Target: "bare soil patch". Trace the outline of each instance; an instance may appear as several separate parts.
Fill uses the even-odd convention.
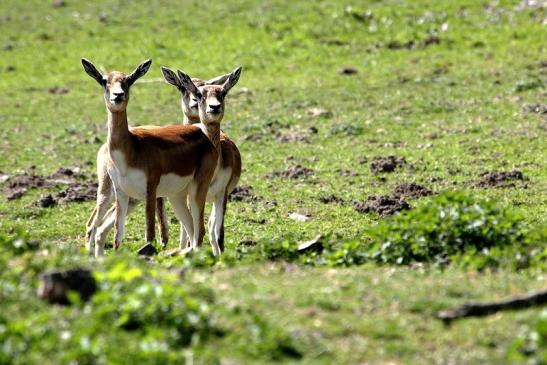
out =
[[[513,170],[511,171],[501,172],[493,171],[489,172],[485,172],[481,174],[481,178],[476,184],[477,187],[486,188],[506,188],[515,187],[517,182],[522,182],[526,180],[522,172],[518,170]]]
[[[403,198],[417,198],[434,194],[432,191],[423,186],[413,183],[401,183],[394,188],[393,195],[394,197]]]
[[[235,188],[230,194],[228,198],[231,201],[241,201],[245,202],[252,203],[262,200],[262,197],[256,195],[252,193],[252,186],[248,185],[240,185]]]
[[[312,176],[316,173],[313,169],[307,168],[299,164],[289,168],[283,171],[276,171],[266,174],[266,177],[270,178],[273,177],[278,177],[294,179],[304,178]]]
[[[323,203],[325,204],[334,203],[339,204],[343,204],[345,203],[344,199],[341,198],[333,194],[328,195],[322,196],[318,199]]]
[[[531,105],[526,105],[524,108],[525,111],[529,113],[533,113],[543,115],[547,115],[547,104],[529,104]]]
[[[393,172],[396,168],[404,166],[406,163],[405,157],[399,158],[395,156],[391,155],[390,156],[382,157],[381,156],[375,157],[373,159],[369,166],[372,172],[376,174],[386,172]]]
[[[363,213],[369,213],[373,212],[383,216],[391,215],[397,212],[410,209],[411,207],[407,202],[402,199],[396,197],[384,196],[369,196],[365,202],[358,202],[354,203],[354,207],[358,212]]]
[[[96,199],[97,187],[97,183],[93,180],[84,180],[86,176],[79,172],[79,168],[68,168],[62,167],[49,176],[36,175],[33,167],[21,174],[7,178],[3,191],[7,200],[12,200],[20,198],[31,189],[44,189],[48,190],[62,186],[66,188],[54,196],[51,193],[41,197],[35,204],[40,207],[44,208],[51,207],[59,203],[78,202],[92,200]]]

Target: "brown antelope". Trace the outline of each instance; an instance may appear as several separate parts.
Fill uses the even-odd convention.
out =
[[[213,208],[208,223],[209,235],[213,248],[217,247],[220,251],[213,254],[218,254],[224,250],[224,219],[228,195],[235,188],[241,174],[241,157],[238,149],[234,143],[220,131],[220,124],[224,116],[225,98],[230,89],[238,82],[241,72],[241,66],[230,74],[227,81],[221,86],[217,85],[202,84],[198,87],[188,75],[179,70],[177,80],[171,77],[175,74],[162,68],[165,77],[166,73],[170,76],[168,82],[191,93],[198,104],[200,125],[198,124],[208,136],[219,153],[219,159],[215,173],[207,194],[207,201],[213,201]]]
[[[129,128],[126,111],[130,88],[136,80],[144,75],[150,67],[151,60],[147,60],[140,65],[129,75],[117,71],[113,71],[103,76],[89,60],[81,59],[84,70],[104,88],[104,100],[106,105],[108,118],[108,135],[107,148],[109,157],[112,162],[108,167],[108,173],[112,182],[116,199],[115,238],[114,246],[117,250],[122,242],[129,198],[145,200],[146,208],[146,242],[154,241],[155,226],[156,197],[167,197],[172,204],[177,217],[191,237],[192,249],[201,243],[204,236],[203,213],[208,187],[214,174],[218,158],[218,153],[215,147],[199,127],[192,126],[174,125],[162,127]],[[96,256],[102,254],[104,248],[97,245],[95,249]],[[188,210],[187,198],[190,206]]]
[[[97,201],[86,226],[87,250],[92,253],[95,242],[98,246],[103,247],[107,235],[113,226],[115,219],[115,205],[107,211],[113,200],[114,194],[112,186],[112,182],[108,173],[108,169],[112,162],[109,156],[107,145],[105,142],[100,148],[97,155],[97,174],[98,178]],[[180,86],[176,85],[182,95],[183,124],[192,124],[199,123],[199,115],[197,101],[190,93]],[[157,198],[157,213],[160,229],[160,236],[163,247],[165,247],[168,241],[168,229],[167,216],[165,211],[163,198]],[[199,85],[212,84],[221,85],[228,79],[229,73],[206,81],[198,79],[192,80]],[[135,208],[138,202],[134,199],[129,199],[127,215]],[[181,248],[186,245],[187,240],[183,226],[181,226]],[[166,81],[170,83],[173,75],[179,85],[178,78],[172,71],[167,69],[171,73],[168,77],[162,67]],[[157,126],[142,126],[138,128],[154,128]]]

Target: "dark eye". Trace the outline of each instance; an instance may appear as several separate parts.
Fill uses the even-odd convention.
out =
[[[198,92],[199,93],[195,93],[197,94],[195,95],[197,99],[201,99],[203,95],[202,94]]]

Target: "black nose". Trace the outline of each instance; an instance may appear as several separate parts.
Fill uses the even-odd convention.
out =
[[[116,98],[120,98],[124,96],[124,92],[114,92],[113,94]]]
[[[221,105],[219,104],[217,105],[212,105],[208,106],[210,107],[212,111],[219,111],[221,107]]]

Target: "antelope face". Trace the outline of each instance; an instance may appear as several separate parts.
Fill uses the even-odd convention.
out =
[[[176,87],[181,94],[182,100],[181,104],[183,113],[186,115],[191,122],[198,122],[200,116],[199,113],[199,99],[196,94],[198,93],[198,88],[207,85],[223,85],[229,78],[230,74],[221,75],[206,81],[196,78],[191,78],[192,85],[188,88],[187,82],[182,82],[181,79],[183,73],[179,70],[179,77],[170,69],[166,67],[160,67],[166,82]]]
[[[224,105],[225,97],[231,88],[238,82],[241,72],[241,66],[231,73],[206,82],[204,86],[199,86],[186,74],[179,70],[178,74],[181,87],[190,91],[190,93],[196,96],[198,103],[200,122],[206,124],[217,124],[221,122],[224,114]]]
[[[198,89],[197,97],[199,106],[199,113],[200,121],[205,124],[220,123],[224,114],[224,100],[226,94],[221,86],[213,85],[203,86]]]
[[[122,111],[126,109],[129,98],[129,87],[127,77],[128,76],[120,72],[110,72],[105,79],[105,83],[104,87],[105,91],[104,96],[105,102],[108,109],[113,112],[117,112]]]
[[[145,74],[148,70],[151,64],[151,60],[147,60],[140,65],[129,75],[116,71],[111,72],[106,75],[102,75],[91,62],[85,59],[82,59],[82,64],[86,73],[98,82],[104,89],[104,97],[105,103],[109,111],[114,112],[120,112],[126,109],[129,98],[129,91],[134,82]]]

